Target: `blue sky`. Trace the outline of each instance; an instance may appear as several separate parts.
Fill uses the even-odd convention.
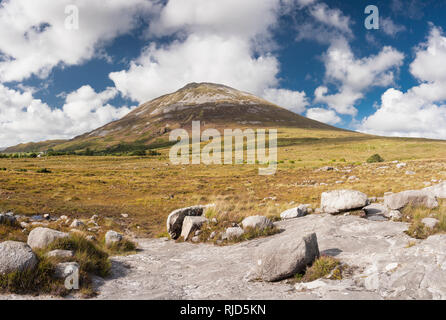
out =
[[[74,137],[123,116],[139,104],[175,90],[190,82],[217,82],[256,94],[303,115],[341,127],[381,135],[446,139],[446,1],[391,0],[385,1],[249,0],[240,1],[232,0],[34,0],[2,0],[0,7],[0,148],[23,142]],[[366,29],[364,21],[368,15],[363,12],[368,5],[375,5],[379,10],[379,29]]]

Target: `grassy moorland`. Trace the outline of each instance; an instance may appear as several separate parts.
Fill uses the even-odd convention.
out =
[[[239,217],[255,214],[277,216],[283,210],[292,206],[290,202],[311,204],[317,208],[322,191],[343,188],[360,190],[371,196],[381,197],[384,192],[421,188],[432,180],[446,180],[446,142],[420,139],[404,139],[375,137],[344,131],[327,131],[303,129],[279,129],[278,170],[273,176],[258,176],[258,165],[172,165],[168,158],[169,149],[156,149],[161,155],[145,156],[56,156],[36,158],[0,159],[0,211],[12,210],[17,214],[31,215],[48,213],[54,216],[65,215],[78,218],[88,218],[95,214],[99,215],[105,226],[131,231],[141,236],[156,236],[165,231],[166,216],[174,209],[196,204],[217,203],[221,214]],[[386,162],[366,163],[367,159],[374,154],[379,154]],[[316,169],[327,165],[335,167],[340,171],[316,171]],[[397,170],[392,160],[405,161],[406,167]],[[411,175],[406,174],[407,169],[416,173]],[[358,178],[348,180],[352,175]],[[125,219],[121,214],[129,214]]]

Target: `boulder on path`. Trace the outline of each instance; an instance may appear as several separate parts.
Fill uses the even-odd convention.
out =
[[[39,227],[32,230],[29,235],[27,242],[30,247],[34,249],[39,248],[45,248],[53,242],[58,239],[65,238],[69,236],[69,234],[55,230],[43,227]]]
[[[300,217],[302,217],[308,214],[308,205],[302,204],[294,208],[289,209],[281,213],[280,216],[283,219],[290,219]]]
[[[199,206],[193,206],[179,209],[172,211],[169,215],[167,219],[167,231],[172,239],[178,239],[181,234],[183,222],[186,216],[202,216],[204,211],[208,206],[197,205]]]
[[[11,273],[12,272],[29,270],[34,268],[37,264],[38,261],[36,256],[33,252],[30,246],[29,247],[26,243],[14,241],[5,241],[0,243],[0,275]]]
[[[257,215],[255,216],[250,216],[244,219],[241,224],[245,230],[248,228],[263,230],[269,228],[273,227],[273,222],[268,218],[264,216]]]
[[[384,205],[393,210],[399,210],[409,205],[421,206],[432,209],[438,207],[438,203],[435,197],[429,194],[422,190],[408,190],[397,193],[389,194],[384,196]]]
[[[333,191],[323,192],[321,196],[321,206],[322,212],[333,214],[335,214],[350,210],[360,209],[366,206],[368,202],[368,198],[367,195],[361,192],[353,190],[335,190]]]
[[[193,237],[195,231],[199,230],[202,226],[204,223],[208,221],[208,219],[202,216],[186,216],[183,221],[181,235],[186,242],[192,234]]]
[[[316,234],[312,233],[302,238],[296,238],[296,234],[290,234],[286,236],[278,237],[269,241],[261,246],[256,253],[256,268],[255,273],[257,277],[265,281],[277,281],[288,278],[305,270],[305,268],[313,263],[320,255]]]

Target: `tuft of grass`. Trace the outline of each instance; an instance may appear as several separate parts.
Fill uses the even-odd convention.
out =
[[[438,233],[446,232],[446,200],[439,200],[439,207],[434,209],[430,209],[420,206],[413,206],[411,205],[404,208],[401,212],[403,216],[403,221],[411,224],[406,232],[410,236],[417,239],[425,239],[431,235]],[[427,217],[438,219],[440,221],[435,228],[431,229],[426,227],[421,221]]]
[[[117,254],[126,254],[133,253],[135,252],[137,247],[135,243],[125,238],[124,238],[119,242],[113,243],[113,244],[106,247],[107,251],[108,251],[112,254],[116,255]]]
[[[51,173],[52,171],[46,168],[41,168],[43,169],[39,169],[35,172],[40,173]]]
[[[3,275],[0,275],[0,292],[3,293],[26,294],[38,294],[42,293],[47,294],[51,294],[61,296],[65,296],[68,292],[64,285],[62,280],[56,279],[53,278],[54,270],[54,264],[43,255],[38,255],[39,262],[37,266],[32,270],[18,271]]]
[[[79,263],[81,272],[90,273],[103,277],[107,276],[110,272],[111,264],[107,257],[109,257],[108,253],[103,250],[94,243],[81,236],[76,234],[73,234],[66,238],[57,239],[47,248],[46,252],[57,249],[66,250],[72,250],[74,253],[74,257],[70,258],[70,261],[75,261]]]
[[[299,282],[310,282],[322,278],[329,276],[333,280],[342,280],[342,270],[340,261],[330,256],[322,256],[315,260],[311,266],[306,269],[304,273],[296,274],[294,277],[294,281]]]
[[[367,163],[371,163],[384,162],[384,160],[379,154],[375,154],[371,156],[367,159]]]

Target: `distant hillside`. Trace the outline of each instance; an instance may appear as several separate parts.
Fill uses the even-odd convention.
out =
[[[200,120],[203,128],[238,128],[251,127],[274,128],[287,127],[307,129],[342,130],[323,123],[304,117],[251,94],[243,92],[227,86],[210,83],[191,83],[173,93],[165,95],[143,104],[121,119],[67,141],[50,141],[38,143],[30,143],[8,148],[6,152],[42,151],[52,148],[59,151],[101,150],[113,150],[130,149],[134,146],[143,146],[154,148],[165,146],[169,144],[168,139],[169,131],[176,128],[190,129],[192,120]]]

